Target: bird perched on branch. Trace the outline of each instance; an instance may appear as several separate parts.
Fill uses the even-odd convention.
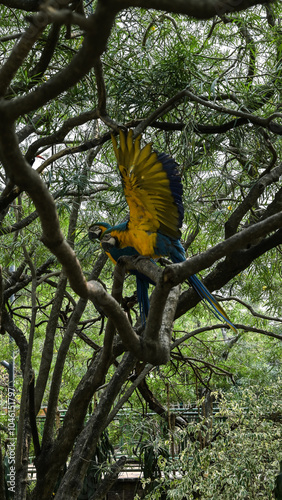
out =
[[[131,271],[131,275],[132,274],[136,276],[136,280],[137,296],[142,324],[145,324],[149,309],[149,301],[148,292],[149,284],[155,285],[156,283],[149,278],[145,275],[137,271]],[[136,256],[137,252],[133,247],[119,248],[116,246],[112,246],[110,245],[108,250],[104,248],[105,252],[112,262],[116,264],[118,259],[123,256]],[[103,235],[105,231],[111,229],[110,224],[103,222],[98,222],[91,225],[88,233],[90,240],[98,239],[101,240]]]
[[[174,263],[186,261],[185,251],[180,241],[184,212],[182,200],[183,189],[177,163],[165,153],[158,154],[152,150],[152,144],[147,144],[142,149],[140,145],[141,135],[134,140],[132,129],[126,134],[120,130],[120,144],[118,148],[116,138],[112,136],[114,150],[122,180],[125,197],[129,207],[130,213],[128,221],[106,229],[100,236],[102,246],[108,254],[118,256],[123,254],[130,255],[140,255],[152,258],[158,258],[162,256],[168,256]],[[200,297],[205,300],[212,309],[216,317],[228,323],[231,328],[237,331],[218,302],[195,275],[191,275],[188,280]]]

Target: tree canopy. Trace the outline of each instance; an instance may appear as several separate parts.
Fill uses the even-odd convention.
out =
[[[282,228],[281,144],[282,37],[280,3],[250,0],[230,1],[223,0],[77,1],[0,0],[1,9],[0,124],[0,235],[2,243],[1,262],[1,397],[4,405],[8,387],[6,368],[15,355],[15,404],[18,424],[15,457],[15,499],[50,499],[77,499],[100,437],[126,402],[138,405],[137,390],[141,401],[168,422],[168,385],[174,386],[169,403],[189,402],[214,391],[243,391],[246,385],[258,383],[266,392],[280,386],[282,305],[280,300]],[[152,141],[155,151],[168,153],[177,161],[183,185],[184,219],[181,239],[187,254],[187,261],[175,265],[161,259],[157,267],[147,259],[122,258],[114,268],[98,244],[88,239],[89,225],[98,220],[113,225],[126,219],[128,212],[111,140],[121,128],[142,136],[142,145]],[[223,306],[237,329],[237,334],[217,321],[186,281],[195,272]],[[150,311],[145,326],[140,322],[132,270],[147,274],[157,285],[150,287]],[[33,454],[37,479],[32,491],[27,488],[28,455]],[[4,417],[1,426],[3,441],[9,436]],[[47,411],[42,429],[38,421],[42,407]],[[187,423],[176,414],[176,426],[187,429]],[[281,415],[281,407],[274,409],[276,396],[268,399],[273,402],[272,415]],[[58,409],[65,409],[64,421],[58,422]],[[228,419],[226,435],[231,440],[232,424]],[[282,433],[275,429],[277,442],[278,451]],[[193,487],[183,485],[187,499]],[[0,473],[0,492],[6,495]],[[272,472],[279,458],[272,456]],[[97,490],[94,500],[103,497]],[[266,418],[262,410],[257,418]]]

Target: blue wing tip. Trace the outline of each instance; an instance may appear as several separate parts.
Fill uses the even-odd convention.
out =
[[[183,193],[183,186],[181,181],[181,177],[179,171],[179,166],[175,160],[171,157],[165,153],[159,153],[158,156],[159,161],[161,162],[166,173],[168,177],[170,185],[171,193],[177,206],[179,215],[179,226],[181,228],[184,217],[184,211],[182,199]]]

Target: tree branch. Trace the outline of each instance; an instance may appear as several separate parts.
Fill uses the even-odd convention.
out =
[[[35,411],[37,415],[40,408],[46,386],[53,357],[53,352],[55,336],[57,328],[57,324],[67,282],[67,279],[64,273],[61,273],[51,310],[46,329],[46,331],[42,353],[35,391]]]
[[[273,321],[282,322],[282,318],[273,316],[270,316],[256,312],[252,306],[239,298],[234,296],[231,296],[227,297],[221,297],[219,298],[217,297],[220,302],[235,301],[239,303],[245,307],[250,311],[253,316],[269,321]]]
[[[20,9],[26,11],[26,12],[37,11],[41,2],[41,0],[1,0],[1,4],[13,9]]]
[[[36,280],[36,269],[29,255],[24,247],[25,258],[30,268],[32,277],[32,291],[31,298],[32,312],[28,345],[24,370],[22,391],[21,396],[20,409],[18,421],[17,441],[16,448],[15,467],[18,472],[22,467],[24,443],[24,435],[25,433],[24,424],[26,412],[29,402],[29,387],[33,376],[32,371],[32,353],[35,329],[37,311],[36,300],[36,289],[37,285]],[[35,438],[35,446],[38,444]]]
[[[35,42],[39,37],[45,28],[48,24],[48,18],[40,13],[35,16],[32,24],[28,27],[16,45],[14,45],[13,49],[10,55],[6,61],[2,66],[0,70],[0,96],[4,96],[6,92],[7,88],[10,84],[12,79],[32,48]]]
[[[282,174],[282,163],[274,169],[269,173],[260,178],[254,185],[250,190],[248,194],[245,198],[235,210],[229,218],[225,225],[225,238],[227,239],[231,236],[237,231],[239,224],[243,217],[252,207],[265,190],[267,186],[271,185],[273,183],[278,182]]]
[[[198,19],[207,19],[212,18],[217,15],[221,16],[225,13],[244,10],[256,5],[264,4],[265,2],[261,0],[242,0],[238,1],[224,0],[203,0],[200,2],[196,0],[191,0],[188,2],[184,0],[116,0],[115,3],[120,10],[130,7],[137,7],[160,10],[182,14],[194,17]],[[267,1],[267,4],[272,2]]]
[[[248,325],[238,324],[237,326],[238,328],[247,332],[252,332],[262,334],[270,337],[275,338],[281,341],[282,341],[282,335],[276,334],[267,330],[261,329],[254,327],[252,327]]]
[[[206,287],[211,291],[218,290],[228,282],[228,281],[248,267],[254,260],[273,248],[282,243],[282,230],[280,229],[275,233],[259,242],[258,244],[251,246],[247,250],[243,250],[235,252],[227,259],[222,262],[219,262],[214,270],[209,273],[203,281]],[[188,310],[199,302],[199,298],[191,288],[190,290],[183,292],[180,298],[177,310],[176,317],[183,315]]]
[[[26,360],[28,347],[28,344],[24,334],[16,325],[13,321],[9,314],[4,310],[2,313],[2,322],[1,326],[3,330],[7,332],[15,341],[19,349],[20,353],[20,362],[22,374],[24,372],[24,368],[26,364]]]
[[[99,116],[98,110],[94,109],[82,113],[76,116],[67,119],[60,128],[51,134],[46,137],[42,137],[31,144],[28,149],[25,156],[26,159],[29,163],[33,159],[40,148],[54,144],[64,143],[63,142],[67,134],[76,127],[84,124],[91,120],[97,119]],[[45,161],[37,170],[39,173],[51,163],[55,160],[53,157]]]
[[[127,456],[123,456],[117,460],[111,467],[111,468],[110,472],[107,472],[102,480],[99,484],[92,496],[91,494],[90,500],[104,500],[106,494],[114,484],[118,478],[119,473],[122,471],[127,460]]]
[[[13,86],[13,88],[8,90],[6,94],[17,95],[25,90],[30,89],[35,85],[41,82],[43,76],[48,67],[53,55],[59,39],[60,29],[59,25],[51,25],[44,47],[41,53],[39,61],[35,65],[34,67],[30,69],[27,75],[28,83],[21,82]]]
[[[39,87],[25,95],[8,102],[1,102],[2,112],[7,113],[8,121],[15,120],[20,116],[35,110],[41,107],[49,101],[76,84],[90,71],[98,57],[104,52],[108,38],[110,34],[117,10],[113,6],[111,10],[102,2],[98,2],[95,13],[86,20],[83,16],[76,14],[76,17],[83,20],[86,33],[81,49],[75,54],[68,66],[67,66]],[[10,71],[4,81],[11,79],[15,71]],[[42,16],[47,24],[49,17],[49,10],[46,14]],[[32,45],[29,38],[29,49]],[[66,20],[62,18],[62,23]],[[25,56],[25,53],[21,59]]]
[[[76,446],[72,455],[68,470],[63,479],[56,495],[58,500],[62,500],[66,498],[70,500],[76,499],[81,487],[84,476],[89,464],[88,461],[92,457],[96,447],[99,436],[106,426],[108,413],[119,391],[134,367],[136,362],[135,358],[131,354],[126,353],[102,395],[94,413],[90,418],[78,438]],[[44,492],[42,499],[48,498]]]

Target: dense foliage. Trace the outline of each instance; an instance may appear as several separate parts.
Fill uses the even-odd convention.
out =
[[[281,206],[281,142],[282,40],[280,4],[243,0],[235,11],[230,2],[209,2],[199,5],[179,0],[168,2],[122,1],[69,2],[1,0],[0,45],[0,156],[1,318],[0,415],[1,449],[0,498],[31,499],[76,499],[87,490],[97,500],[109,489],[111,482],[103,481],[102,470],[115,478],[124,461],[114,460],[106,429],[115,448],[142,459],[147,495],[157,499],[164,490],[169,498],[271,498],[275,475],[281,455],[281,330],[282,314],[280,297],[282,225]],[[161,262],[155,270],[147,261],[118,263],[115,271],[98,244],[88,241],[89,224],[99,220],[113,224],[125,220],[128,211],[110,138],[121,126],[142,135],[142,144],[152,141],[155,149],[172,155],[178,162],[183,184],[185,215],[181,238],[189,259],[178,267]],[[219,323],[187,284],[187,277],[197,272],[207,287],[215,294],[238,329],[236,334]],[[150,287],[152,316],[142,331],[135,291],[135,278],[127,272],[132,267],[154,276],[158,286]],[[8,365],[15,358],[15,400],[8,401]],[[213,394],[220,394],[219,411],[213,419],[202,410]],[[197,406],[200,421],[189,422],[179,407]],[[14,491],[5,491],[4,476],[16,472]],[[27,481],[28,460],[35,462],[37,481]],[[17,434],[9,434],[9,424],[14,403]],[[93,480],[90,471],[108,458],[109,462]],[[153,424],[147,421],[148,412],[159,414]],[[174,309],[174,322],[169,318],[166,302]],[[10,438],[15,446],[15,461],[11,454]],[[175,452],[170,439],[179,444]]]
[[[242,499],[252,498],[273,499],[274,479],[277,468],[277,461],[272,458],[279,456],[281,445],[281,399],[279,395],[281,390],[281,380],[277,380],[275,385],[266,387],[255,386],[223,395],[213,419],[204,417],[198,424],[190,423],[184,431],[175,433],[174,441],[179,443],[180,452],[174,459],[164,460],[160,455],[159,462],[162,474],[157,484],[147,497],[151,499],[159,499],[165,491],[168,498],[179,500],[196,498],[225,500],[235,498]],[[146,489],[151,484],[149,480]]]

